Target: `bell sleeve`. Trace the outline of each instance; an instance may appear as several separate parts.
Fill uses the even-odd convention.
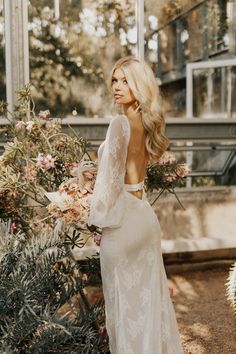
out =
[[[91,199],[90,213],[88,220],[88,226],[94,225],[101,228],[109,227],[110,228],[115,228],[120,226],[125,210],[124,193],[121,192],[124,188],[125,170],[127,155],[129,136],[129,125],[127,117],[118,116],[113,118],[108,128],[104,145],[101,157],[98,160],[98,170],[93,193]]]

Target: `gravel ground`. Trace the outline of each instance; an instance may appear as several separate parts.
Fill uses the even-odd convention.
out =
[[[172,299],[175,309],[183,346],[186,354],[236,354],[236,318],[226,298],[226,289],[225,285],[228,275],[228,269],[210,269],[212,270],[191,271],[182,273],[175,275],[168,275],[168,285],[173,288],[173,295]]]
[[[168,275],[168,286],[174,289],[172,299],[176,313],[180,333],[185,354],[236,354],[236,317],[234,315],[229,303],[226,298],[226,288],[225,284],[227,280],[229,269],[224,266],[224,268],[211,269],[205,270],[193,270],[173,275],[172,273]],[[101,287],[91,286],[87,288],[88,299],[91,304],[97,302],[103,296]]]

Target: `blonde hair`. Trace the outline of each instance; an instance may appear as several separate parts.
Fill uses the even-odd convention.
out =
[[[144,62],[133,56],[129,56],[120,59],[115,63],[108,81],[109,88],[111,89],[112,85],[112,78],[116,69],[122,69],[126,78],[128,85],[139,105],[142,115],[143,124],[146,131],[146,148],[149,154],[150,162],[155,163],[159,160],[169,145],[169,141],[165,134],[165,121],[161,105],[161,98],[156,79],[151,68]]]

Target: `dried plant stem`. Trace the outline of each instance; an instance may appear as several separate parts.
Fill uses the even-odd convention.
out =
[[[174,189],[168,189],[167,187],[168,192],[175,195],[176,198],[183,210],[186,210],[182,203],[181,202],[179,198]]]
[[[151,206],[155,205],[154,204],[162,194],[163,193],[165,189],[162,189],[154,200],[155,201],[151,202]]]

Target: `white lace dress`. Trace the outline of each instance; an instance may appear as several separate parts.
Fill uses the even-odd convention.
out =
[[[109,337],[110,354],[183,354],[183,351],[173,304],[169,294],[168,284],[161,251],[160,227],[158,219],[147,199],[144,190],[142,201],[127,191],[130,185],[124,183],[126,162],[130,135],[130,126],[127,116],[120,115],[111,120],[105,140],[100,146],[98,152],[98,161],[99,165],[88,224],[101,227],[103,231],[100,247],[100,253],[101,271],[105,303],[106,327]]]

